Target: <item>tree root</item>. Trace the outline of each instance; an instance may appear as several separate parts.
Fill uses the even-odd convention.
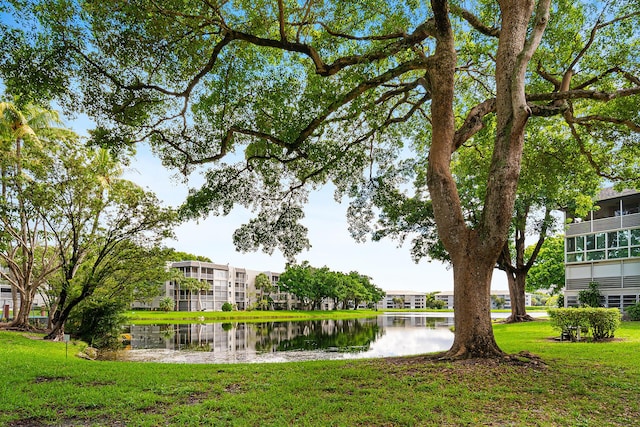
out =
[[[515,354],[508,354],[504,353],[497,355],[479,357],[466,354],[458,354],[452,355],[448,353],[440,353],[417,357],[416,361],[420,360],[435,363],[453,363],[454,365],[473,366],[499,366],[503,365],[528,367],[538,369],[546,368],[546,363],[538,356],[526,351],[522,351]]]
[[[505,319],[503,323],[511,323],[528,322],[535,321],[535,318],[534,318],[527,314],[523,314],[525,315],[512,315]]]
[[[44,329],[38,328],[32,325],[13,325],[10,323],[0,323],[0,330],[12,331],[23,332],[33,332],[44,333],[45,331]]]

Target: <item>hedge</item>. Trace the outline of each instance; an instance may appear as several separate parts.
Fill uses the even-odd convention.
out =
[[[590,335],[593,341],[597,341],[609,338],[613,338],[615,330],[620,326],[621,314],[619,310],[615,308],[587,308],[554,308],[547,310],[553,327],[561,331],[562,334],[568,334],[571,340],[575,341],[577,338],[577,327],[584,334]]]

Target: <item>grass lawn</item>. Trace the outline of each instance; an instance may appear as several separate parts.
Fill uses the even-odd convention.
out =
[[[127,318],[135,324],[185,323],[204,322],[221,322],[231,320],[249,322],[258,322],[268,320],[281,320],[285,321],[300,320],[339,319],[367,318],[376,317],[383,312],[427,312],[447,314],[452,313],[452,309],[433,310],[429,309],[387,309],[380,311],[364,309],[344,310],[329,311],[325,310],[315,311],[232,311],[228,312],[216,311],[195,311],[191,312],[183,311],[130,311],[126,313]],[[546,307],[528,307],[527,312],[535,312],[546,311]],[[510,310],[491,310],[497,313],[510,313]]]
[[[545,320],[515,325],[495,324],[495,332],[499,345],[510,354],[527,350],[542,357],[547,366],[461,362],[453,363],[432,363],[421,357],[394,359],[307,362],[279,364],[210,365],[171,365],[167,364],[87,361],[72,357],[79,347],[69,344],[69,358],[65,358],[65,344],[44,342],[18,333],[0,332],[0,425],[15,426],[63,425],[150,426],[170,425],[261,426],[457,426],[461,425],[522,426],[637,426],[640,413],[640,323],[624,322],[614,341],[603,343],[560,343],[547,339],[557,334]]]
[[[232,311],[228,312],[218,311],[196,311],[192,312],[182,311],[131,311],[126,313],[128,319],[137,324],[183,323],[206,322],[219,322],[231,320],[249,322],[253,321],[257,322],[269,320],[280,320],[284,321],[303,320],[340,319],[369,318],[378,316],[381,312],[379,311],[364,309],[359,310],[315,311]]]

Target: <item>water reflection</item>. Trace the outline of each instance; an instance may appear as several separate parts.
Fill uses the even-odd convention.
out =
[[[449,329],[453,322],[453,318],[437,318],[413,314],[407,315],[386,314],[370,319],[330,320],[283,322],[186,324],[180,325],[131,325],[127,331],[131,337],[130,351],[123,352],[119,358],[124,360],[151,361],[174,363],[210,363],[267,362],[400,356],[447,350],[453,341],[453,335]]]

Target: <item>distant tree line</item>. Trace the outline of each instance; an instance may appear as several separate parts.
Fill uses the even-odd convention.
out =
[[[347,274],[340,272],[331,271],[328,267],[315,268],[306,261],[298,265],[287,265],[285,272],[280,276],[279,285],[281,291],[288,292],[298,297],[309,309],[320,309],[323,299],[333,299],[335,309],[356,309],[363,303],[368,306],[373,306],[385,296],[385,292],[373,284],[370,277],[354,271]]]

